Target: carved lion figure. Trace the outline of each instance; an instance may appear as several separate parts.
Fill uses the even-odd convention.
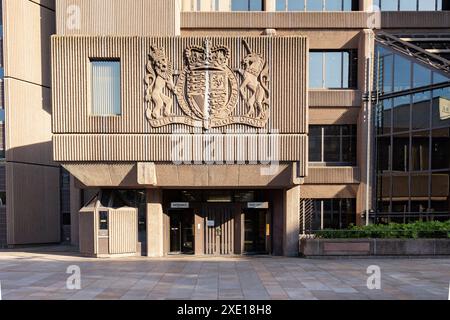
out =
[[[148,72],[145,78],[146,88],[146,101],[154,104],[153,111],[149,106],[146,111],[146,115],[148,119],[160,119],[164,116],[165,117],[172,116],[173,99],[164,92],[165,87],[172,92],[174,91],[173,74],[172,66],[166,56],[163,48],[154,46],[152,45],[149,56],[149,60],[146,67]]]

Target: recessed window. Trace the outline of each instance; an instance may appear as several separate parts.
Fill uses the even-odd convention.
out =
[[[309,80],[310,88],[315,89],[343,89],[356,88],[357,61],[356,50],[351,50],[347,51],[310,51]]]
[[[356,125],[329,125],[327,126],[310,126],[309,139],[309,161],[313,163],[322,163],[336,165],[356,165]]]
[[[358,2],[351,0],[276,0],[276,10],[279,11],[353,11],[358,11]]]
[[[115,116],[121,114],[121,83],[120,76],[121,70],[119,61],[91,61],[92,79],[92,105],[91,114],[95,116]]]
[[[338,230],[347,228],[351,225],[356,224],[356,199],[302,199],[301,208],[310,207],[311,216],[305,216],[305,231],[314,232],[321,230],[328,229]],[[305,206],[302,204],[305,203]]]
[[[231,10],[234,11],[263,11],[263,0],[232,0],[231,3]]]
[[[449,10],[450,6],[450,0],[374,0],[374,6],[378,7],[382,11],[432,11]]]

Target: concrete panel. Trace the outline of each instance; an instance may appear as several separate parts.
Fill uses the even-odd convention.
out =
[[[319,199],[340,198],[355,198],[358,189],[358,185],[303,185],[300,192],[302,199]]]
[[[148,248],[147,257],[162,257],[164,254],[164,215],[162,205],[162,190],[156,189],[148,189],[147,192],[147,250]]]
[[[57,165],[53,162],[52,155],[51,118],[51,90],[43,87],[14,79],[7,78],[5,81],[5,103],[8,107],[6,110],[6,116],[8,120],[6,123],[6,145],[7,149],[6,156],[7,161],[23,162],[50,165]]]
[[[305,179],[305,184],[355,184],[359,183],[359,179],[360,173],[359,168],[353,167],[317,167],[309,166],[309,175]]]
[[[121,208],[119,209],[109,211],[109,254],[129,254],[136,253],[138,236],[137,208]]]
[[[220,29],[264,29],[268,28],[273,29],[322,29],[326,28],[347,29],[352,29],[365,28],[370,15],[365,12],[353,12],[181,12],[181,29],[207,29],[211,28]]]
[[[323,108],[309,108],[309,125],[336,125],[357,124],[360,110],[360,108]]]
[[[335,90],[317,89],[309,90],[309,106],[312,107],[360,107],[362,102],[361,99],[361,92],[358,90]]]
[[[45,243],[55,243],[60,242],[60,211],[59,188],[60,169],[54,167],[29,165],[14,163],[7,163],[7,184],[8,188],[7,197],[7,202],[8,244],[13,245]]]
[[[283,238],[283,256],[298,256],[299,250],[299,225],[300,203],[300,185],[293,188],[285,191],[284,198],[285,205],[284,206],[284,215]]]
[[[180,0],[71,0],[58,0],[56,8],[57,16],[57,32],[61,35],[149,35],[167,36],[179,34],[179,12],[182,7],[176,3]]]
[[[52,5],[53,1],[41,1],[42,4],[49,7],[39,5],[37,1],[19,0],[3,0],[3,7],[4,54],[5,73],[5,77],[12,77],[48,87],[52,86],[51,84],[50,35],[55,33],[55,12],[49,9]]]

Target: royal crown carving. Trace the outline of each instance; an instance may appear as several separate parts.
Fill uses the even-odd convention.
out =
[[[212,46],[207,39],[201,47],[197,45],[186,48],[184,53],[185,65],[184,69],[180,71],[176,83],[174,83],[174,74],[171,63],[167,57],[163,47],[151,46],[149,57],[146,68],[147,72],[145,79],[146,89],[146,116],[152,127],[160,127],[172,124],[181,124],[204,127],[206,129],[226,126],[234,124],[242,124],[259,128],[266,127],[270,114],[269,105],[269,75],[267,62],[261,54],[253,52],[245,41],[243,43],[247,53],[243,58],[240,68],[233,70],[229,66],[231,54],[229,48],[222,45]],[[237,107],[240,100],[246,111],[238,114]],[[182,113],[173,111],[178,107],[181,109]]]

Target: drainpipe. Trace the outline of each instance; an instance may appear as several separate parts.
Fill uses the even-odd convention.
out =
[[[370,180],[371,172],[371,149],[373,141],[372,140],[372,103],[373,81],[373,65],[374,43],[374,33],[369,31],[367,38],[369,42],[368,46],[369,51],[369,55],[366,61],[367,65],[367,75],[366,84],[367,94],[366,92],[367,99],[366,103],[367,113],[367,137],[366,160],[366,190],[365,205],[366,221],[366,225],[369,225],[370,203],[371,187],[370,189],[371,178]]]

